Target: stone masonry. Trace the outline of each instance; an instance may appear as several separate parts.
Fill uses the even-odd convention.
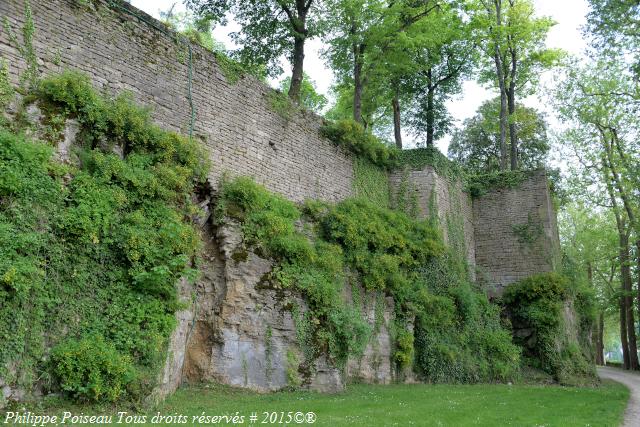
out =
[[[188,45],[156,20],[122,1],[30,0],[36,29],[34,44],[40,70],[45,75],[72,69],[88,73],[95,86],[111,93],[130,91],[135,100],[152,108],[154,120],[163,128],[187,134],[191,131],[191,95],[195,116],[193,136],[203,144],[212,164],[210,183],[215,192],[223,175],[248,176],[295,202],[312,199],[336,202],[354,195],[353,158],[318,134],[323,119],[308,112],[294,111],[285,118],[272,108],[273,89],[251,77],[242,77],[235,83],[228,81],[212,53],[193,44],[190,62]],[[211,380],[266,391],[287,385],[287,352],[297,352],[295,326],[288,303],[304,308],[304,300],[264,286],[263,278],[272,264],[254,254],[238,252],[241,238],[230,229],[216,230],[205,229],[206,262],[191,305],[177,314],[179,324],[172,336],[158,398],[171,392],[184,380]],[[532,274],[549,271],[556,267],[559,245],[556,218],[544,172],[535,173],[517,189],[499,189],[472,201],[459,183],[451,183],[430,167],[389,174],[392,194],[405,179],[416,196],[422,217],[437,216],[446,242],[452,242],[452,232],[462,236],[471,275],[497,295],[506,285]],[[362,359],[347,362],[346,378],[325,360],[319,360],[307,387],[320,390],[337,390],[350,378],[371,382],[387,383],[393,380],[390,323],[393,319],[393,302],[381,295],[361,293],[361,313],[377,330]],[[16,84],[27,65],[4,28],[0,32],[0,58],[7,60],[11,81]],[[20,44],[25,17],[23,0],[0,0],[0,18],[5,18]],[[193,290],[182,282],[180,289],[182,301],[189,302]],[[354,304],[353,289],[344,294],[347,302]],[[64,157],[69,144],[59,147],[60,156]]]
[[[211,182],[216,186],[223,174],[251,176],[258,182],[294,201],[302,201],[306,198],[337,201],[352,195],[353,166],[351,157],[317,134],[323,119],[311,113],[301,112],[292,114],[288,119],[282,118],[270,105],[271,88],[253,78],[243,77],[235,84],[227,81],[213,54],[196,45],[192,45],[192,96],[195,113],[194,135],[206,148],[212,163]],[[95,85],[114,93],[130,91],[138,102],[152,107],[154,120],[164,128],[188,134],[190,126],[189,81],[189,51],[185,42],[165,34],[166,28],[152,17],[120,0],[112,8],[106,0],[91,0],[86,7],[76,0],[30,0],[35,28],[34,43],[40,69],[45,74],[57,73],[69,68],[88,73]],[[18,84],[19,74],[27,67],[24,60],[3,29],[0,33],[0,57],[7,61],[13,83]],[[20,42],[25,17],[23,0],[1,0],[0,16],[6,19]]]

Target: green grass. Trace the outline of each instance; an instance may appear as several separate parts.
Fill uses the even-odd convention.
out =
[[[256,424],[261,424],[263,412],[313,412],[317,414],[316,426],[527,426],[600,426],[619,426],[630,393],[623,385],[606,381],[598,388],[579,388],[554,386],[510,385],[397,385],[386,386],[352,385],[346,392],[334,395],[303,392],[287,392],[260,394],[219,385],[184,387],[155,409],[150,411],[148,420],[158,411],[169,416],[176,413],[189,415],[188,425],[192,425],[190,415],[232,415],[238,413],[246,416],[244,425],[249,425],[248,416],[253,412],[260,414]],[[66,407],[58,402],[55,406],[41,406],[39,413],[60,414],[65,410],[85,414],[104,413],[104,408],[100,411],[78,406]],[[114,415],[124,408],[112,409],[105,411]]]

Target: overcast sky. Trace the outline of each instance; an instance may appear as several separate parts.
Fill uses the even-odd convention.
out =
[[[534,0],[538,15],[544,15],[552,17],[558,24],[550,31],[547,43],[549,47],[561,48],[572,54],[579,55],[586,47],[581,35],[580,28],[585,22],[585,18],[588,8],[586,0]],[[483,101],[495,95],[494,91],[485,89],[472,81],[464,82],[463,93],[449,102],[448,107],[457,124],[472,116]],[[319,40],[313,40],[307,44],[305,60],[305,71],[315,82],[319,92],[328,95],[333,76],[320,57],[320,52],[322,45]],[[131,0],[131,4],[157,18],[160,16],[160,11],[166,11],[176,2],[176,10],[185,10],[180,1],[174,0]],[[237,26],[231,25],[228,27],[216,28],[214,35],[217,40],[223,42],[227,48],[235,47],[227,35],[231,32],[238,30]],[[532,97],[525,101],[529,105],[545,110],[545,103]],[[445,138],[437,144],[445,154],[449,139]],[[550,124],[554,128],[555,122],[551,111],[547,111]],[[288,71],[288,66],[284,66],[285,71]]]

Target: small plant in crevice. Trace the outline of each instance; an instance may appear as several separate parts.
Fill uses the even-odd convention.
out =
[[[8,69],[6,61],[4,59],[0,59],[0,110],[4,111],[7,107],[13,100],[15,96],[15,91],[10,81]]]
[[[526,223],[512,225],[512,230],[518,241],[521,245],[525,245],[529,247],[533,246],[539,238],[543,235],[544,231],[542,222],[538,219],[534,219],[530,212]]]

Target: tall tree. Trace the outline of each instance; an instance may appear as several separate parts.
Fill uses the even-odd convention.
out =
[[[486,173],[501,170],[500,133],[499,117],[500,111],[500,98],[495,98],[482,104],[474,116],[464,121],[462,129],[456,130],[453,135],[448,152],[449,157],[459,162],[471,171],[478,173]],[[519,130],[520,140],[520,162],[523,168],[530,169],[541,167],[545,164],[546,157],[550,147],[546,122],[543,114],[530,107],[521,107],[514,120]]]
[[[314,82],[305,72],[300,92],[300,105],[308,110],[321,114],[328,102],[327,98],[322,93],[318,93]],[[286,77],[280,84],[280,89],[284,92],[288,92],[292,81],[291,77]]]
[[[448,132],[451,122],[445,104],[451,96],[460,92],[462,88],[462,80],[470,74],[476,62],[476,50],[468,26],[463,20],[459,10],[450,6],[444,5],[429,16],[423,23],[422,31],[429,36],[405,51],[409,56],[409,66],[407,70],[405,90],[410,100],[410,114],[409,125],[415,135],[421,137],[426,147],[433,147],[434,141]]]
[[[633,62],[632,67],[636,76],[640,75],[640,1],[636,0],[589,0],[590,11],[587,17],[588,24],[587,28],[595,41],[594,48],[598,50],[600,54],[617,57],[629,56]]]
[[[328,5],[328,48],[326,54],[341,86],[348,85],[353,86],[353,119],[368,127],[364,110],[373,111],[378,110],[380,106],[364,106],[365,101],[377,101],[381,99],[380,93],[385,93],[386,101],[394,115],[395,135],[400,137],[400,105],[402,94],[403,79],[396,71],[406,66],[407,62],[397,54],[409,45],[417,43],[426,33],[413,29],[420,23],[445,4],[446,0],[405,0],[395,1],[373,0],[329,0]],[[401,145],[401,140],[396,137],[396,143]]]
[[[263,1],[251,0],[186,0],[187,6],[198,14],[211,20],[216,23],[226,23],[228,13],[232,14],[234,20],[240,24],[241,28],[240,32],[232,34],[232,39],[243,47],[236,53],[241,61],[250,65],[266,65],[270,76],[278,75],[282,71],[279,65],[279,58],[286,54],[292,65],[291,83],[288,95],[295,103],[299,102],[303,78],[306,41],[320,33],[320,15],[315,0],[267,0]]]
[[[618,238],[618,257],[621,287],[620,306],[620,325],[623,348],[628,347],[625,356],[625,368],[639,369],[637,347],[635,317],[633,309],[633,282],[631,242],[636,241],[636,247],[640,248],[638,217],[640,200],[637,196],[640,183],[637,179],[637,165],[640,160],[640,148],[638,144],[640,129],[637,98],[631,94],[637,93],[637,84],[629,75],[625,65],[608,60],[601,60],[593,66],[581,68],[578,64],[572,64],[563,83],[558,88],[556,105],[564,120],[575,128],[565,134],[566,140],[570,142],[583,169],[584,181],[592,187],[599,183],[600,192],[608,196],[608,207],[615,215]],[[640,293],[636,301],[640,309]],[[640,253],[636,250],[636,259]]]
[[[543,70],[554,66],[562,56],[561,50],[545,48],[546,37],[549,30],[555,23],[548,17],[535,17],[535,9],[532,0],[474,0],[469,3],[469,11],[472,17],[472,24],[475,29],[477,42],[484,52],[484,65],[480,81],[494,84],[499,89],[500,103],[500,133],[499,142],[501,155],[500,160],[501,169],[507,169],[507,134],[510,141],[510,166],[512,170],[518,169],[518,130],[515,118],[519,97],[524,97],[535,92],[539,76]]]

